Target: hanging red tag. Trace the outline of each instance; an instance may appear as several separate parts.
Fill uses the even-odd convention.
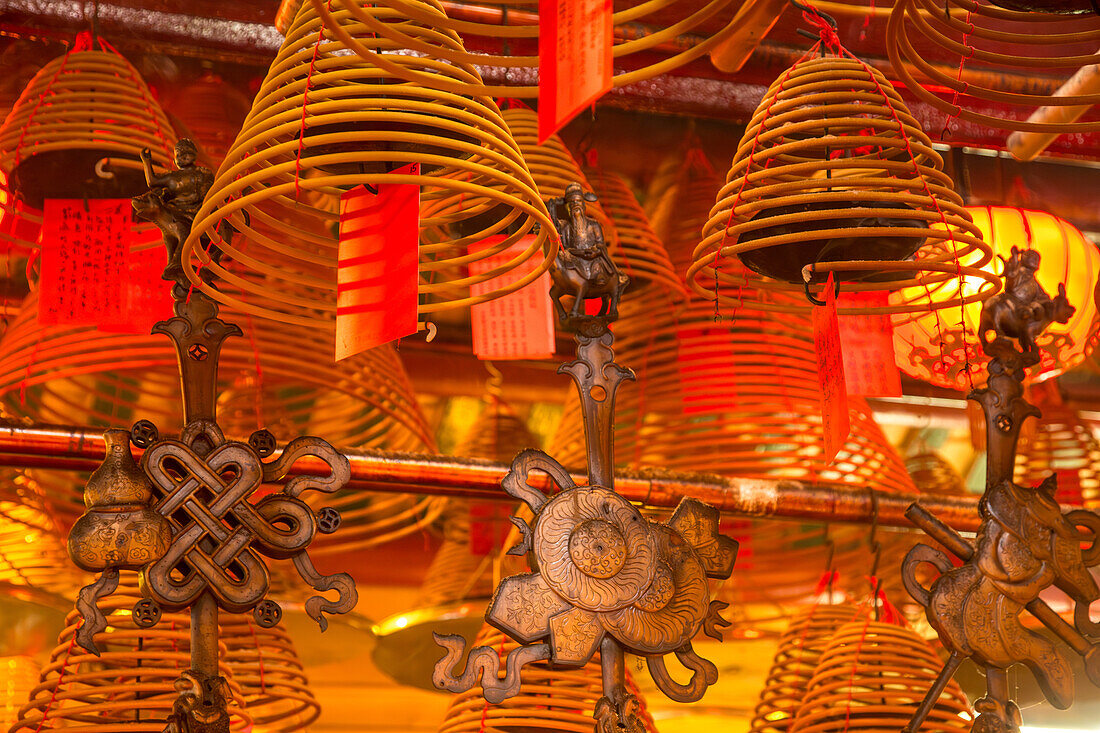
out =
[[[900,397],[902,393],[899,373],[895,361],[892,323],[889,315],[840,315],[839,323],[845,379],[848,395],[864,396]],[[842,306],[858,308],[877,308],[887,306],[889,294],[884,292],[846,294],[841,301]]]
[[[362,185],[346,192],[341,197],[337,284],[337,304],[335,358],[339,360],[417,332],[418,237],[420,189],[417,184],[378,184],[376,194]],[[419,164],[410,164],[391,173],[419,175]]]
[[[124,316],[126,262],[131,240],[131,202],[127,199],[45,199],[43,214],[38,323],[42,325],[98,325],[120,322]]]
[[[160,232],[154,228],[152,232],[157,242],[138,251],[131,251],[127,257],[127,275],[124,290],[122,319],[115,323],[103,323],[99,330],[116,333],[149,334],[156,323],[171,318],[173,314],[172,284],[161,277],[167,263],[167,254],[160,242]],[[134,233],[135,237],[149,238],[149,231]]]
[[[473,353],[482,360],[541,359],[552,357],[555,349],[554,313],[549,294],[550,284],[550,272],[546,272],[522,289],[499,298],[472,306],[471,318]],[[512,270],[471,286],[471,295],[477,297],[513,283],[536,270],[541,257],[529,258]],[[510,261],[532,246],[534,235],[524,237],[499,254],[471,262],[469,268],[471,276],[479,276]],[[503,241],[505,237],[498,234],[469,247],[472,253]]]
[[[813,323],[821,398],[822,424],[824,436],[825,463],[831,462],[845,443],[850,430],[850,421],[838,319],[832,273],[830,273],[824,289],[825,305],[813,308]]]
[[[539,0],[539,144],[557,131],[585,107],[593,103],[612,87],[612,0]]]

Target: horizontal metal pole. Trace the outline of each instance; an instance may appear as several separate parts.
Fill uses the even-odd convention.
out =
[[[876,502],[880,526],[912,527],[904,512],[918,496],[833,485],[813,484],[788,480],[749,479],[705,474],[677,474],[655,470],[623,473],[616,477],[616,490],[629,500],[656,508],[673,508],[684,498],[695,498],[717,507],[720,511],[741,516],[870,523]],[[499,486],[509,467],[502,464],[450,456],[394,453],[345,449],[352,466],[348,489],[374,492],[431,494],[469,498],[514,501]],[[104,457],[104,441],[100,429],[66,426],[26,425],[0,420],[0,465],[92,471]],[[973,531],[978,527],[977,497],[919,497],[926,509],[959,531]],[[293,474],[327,471],[322,462],[307,458],[295,463]],[[531,485],[548,492],[553,490],[547,477],[539,474],[531,477]],[[577,476],[578,483],[585,483],[584,476]]]

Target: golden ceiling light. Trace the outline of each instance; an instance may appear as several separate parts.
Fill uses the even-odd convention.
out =
[[[1022,486],[1036,486],[1053,473],[1057,478],[1056,500],[1062,504],[1082,505],[1094,509],[1100,502],[1100,443],[1073,404],[1065,402],[1055,381],[1032,387],[1030,398],[1041,410],[1041,416],[1036,420],[1029,420],[1022,426],[1013,479]]]
[[[141,597],[137,589],[136,574],[124,571],[118,591],[98,602],[107,618],[107,630],[96,635],[96,643],[103,653],[98,658],[74,642],[82,619],[75,609],[67,615],[65,628],[58,634],[58,644],[42,668],[40,680],[19,712],[18,720],[10,729],[11,733],[40,731],[44,729],[72,728],[91,733],[145,732],[161,733],[178,694],[174,685],[179,676],[190,664],[190,616],[185,613],[165,613],[156,628],[140,629],[131,620],[131,608]],[[230,690],[231,731],[237,733],[251,729],[252,721],[246,711],[240,687],[226,661],[225,643],[219,643],[221,674],[227,679]]]
[[[925,451],[911,456],[905,460],[905,466],[914,484],[922,494],[964,496],[968,494],[963,477],[949,462],[937,453]]]
[[[1100,250],[1072,224],[1050,213],[1003,206],[970,206],[967,210],[982,236],[998,257],[984,267],[987,272],[999,274],[1003,268],[1001,258],[1008,259],[1014,247],[1041,252],[1042,261],[1035,278],[1047,293],[1057,294],[1059,284],[1065,283],[1067,298],[1076,310],[1065,324],[1053,322],[1037,340],[1041,355],[1040,367],[1029,371],[1029,378],[1042,380],[1058,375],[1083,362],[1095,347],[1100,335],[1100,312],[1093,296],[1100,274]],[[965,369],[968,363],[976,382],[989,358],[982,351],[978,333],[981,316],[981,302],[971,302],[961,310],[963,323],[960,327],[959,308],[947,312],[894,316],[895,351],[898,367],[914,377],[938,386],[962,390],[970,385]],[[938,285],[945,297],[956,299],[959,291],[958,279]],[[968,297],[977,291],[983,281],[965,277],[961,286]],[[902,294],[903,299],[916,296],[916,288]]]
[[[746,301],[761,309],[794,312],[805,306],[780,297],[804,292],[806,275],[812,275],[812,289],[819,290],[830,272],[846,292],[892,292],[913,286],[909,299],[893,298],[889,305],[841,306],[840,313],[910,313],[941,309],[986,299],[999,289],[999,281],[981,268],[992,256],[943,170],[943,160],[883,73],[852,57],[815,57],[801,59],[773,83],[749,123],[688,268],[687,282],[702,296],[729,305]],[[963,297],[935,286],[967,276],[983,279],[984,287]],[[931,227],[942,220],[949,228]]]
[[[208,164],[215,169],[221,163],[233,142],[251,105],[249,100],[235,87],[213,72],[205,71],[200,77],[183,87],[165,103],[166,110],[183,123],[190,138],[199,146],[200,152],[208,158]]]
[[[827,644],[839,628],[866,615],[866,610],[853,605],[815,604],[799,610],[792,615],[788,626],[779,639],[778,647],[754,711],[749,733],[787,733],[805,697],[808,684]]]
[[[538,97],[539,85],[528,82],[539,65],[537,43],[539,36],[538,3],[527,0],[492,0],[491,7],[476,7],[430,0],[388,0],[370,5],[360,0],[334,0],[331,8],[351,12],[375,32],[393,42],[457,65],[478,64],[517,70],[518,83],[485,84],[480,80],[447,80],[451,92],[519,98]],[[738,4],[730,0],[705,0],[701,3],[684,0],[654,0],[618,10],[612,14],[613,32],[612,56],[626,70],[612,77],[616,88],[662,75],[706,55],[733,31]],[[406,27],[377,20],[383,9],[391,9],[414,21],[438,29],[440,38],[426,38],[403,33]],[[487,39],[478,44],[504,44],[503,52],[469,53],[461,41],[468,38]],[[359,46],[356,50],[368,61],[376,61],[376,55],[368,48]],[[284,0],[279,15],[285,18],[297,0]],[[653,52],[660,53],[670,47],[677,49],[670,55],[651,62]],[[322,8],[320,0],[304,0],[313,3]],[[416,80],[415,73],[407,77]]]
[[[949,0],[945,3],[928,0],[899,0],[894,4],[887,27],[886,44],[892,67],[911,93],[952,119],[956,118],[996,129],[1056,133],[1081,133],[1100,130],[1100,119],[1056,121],[1064,110],[1100,103],[1100,95],[1095,88],[1078,87],[1065,96],[1028,93],[998,86],[995,81],[1008,69],[1035,76],[1069,78],[1074,71],[1097,64],[1100,41],[1100,21],[1090,12],[1072,15],[1020,12],[973,0]],[[1025,119],[1028,113],[1042,106],[1055,108],[1055,119],[1044,121]],[[959,62],[937,65],[927,60],[945,55]],[[987,71],[992,73],[979,76],[954,71],[957,65],[968,72]],[[998,115],[974,109],[996,107]]]
[[[4,228],[12,245],[36,249],[44,198],[120,198],[135,195],[146,189],[138,154],[148,146],[155,164],[163,168],[172,167],[175,134],[157,100],[134,67],[101,38],[93,41],[89,33],[80,34],[68,53],[46,64],[31,80],[0,128],[0,169],[15,200],[3,201]],[[97,176],[97,163],[111,157],[111,165]]]
[[[482,696],[482,688],[477,686],[454,696],[437,733],[500,733],[543,730],[565,733],[590,733],[593,729],[593,712],[597,702],[603,694],[599,651],[580,669],[551,669],[546,661],[525,665],[520,693],[496,705],[491,705]],[[519,645],[486,623],[473,642],[473,646],[487,646],[496,650],[502,659]],[[637,713],[644,725],[646,733],[656,733],[657,728],[633,680],[631,672],[626,669],[625,686],[641,703]]]
[[[281,626],[264,628],[256,624],[251,614],[223,614],[219,618],[220,638],[225,645],[224,663],[232,671],[235,682],[239,685],[246,712],[251,718],[256,729],[269,733],[288,733],[307,729],[320,715],[320,707],[309,687],[308,680],[291,638]]]
[[[939,673],[942,662],[934,650],[911,628],[864,618],[841,626],[826,646],[807,686],[806,694],[790,729],[790,733],[816,733],[897,730],[903,729]],[[920,730],[935,733],[953,731],[960,733],[970,730],[972,711],[958,684],[952,679]]]
[[[243,437],[264,426],[281,439],[306,431],[330,436],[336,445],[402,451],[433,451],[434,438],[422,415],[406,375],[393,347],[387,344],[338,362],[315,358],[331,349],[322,330],[265,322],[249,323],[250,319],[232,311],[225,316],[242,324],[247,335],[227,340],[222,348],[219,375],[224,385],[218,408],[228,434]],[[161,335],[112,334],[81,326],[37,326],[37,293],[31,293],[0,343],[0,404],[9,415],[25,416],[38,422],[108,426],[128,425],[139,419],[151,419],[165,435],[182,425],[176,356],[170,342]],[[338,552],[376,545],[416,531],[439,515],[445,502],[442,498],[399,494],[371,497],[354,491],[306,498],[339,508],[342,516],[341,532],[319,537],[313,553]],[[82,511],[82,491],[70,474],[65,481],[69,501],[57,500],[56,509],[71,520]],[[48,475],[38,479],[58,488],[58,480]]]
[[[364,62],[323,22],[313,3],[302,5],[258,92],[242,128],[224,160],[183,247],[184,268],[194,284],[216,300],[253,316],[317,328],[333,321],[336,308],[337,232],[339,196],[360,184],[403,183],[421,185],[420,317],[489,300],[525,286],[549,267],[556,250],[554,230],[530,174],[493,99],[442,92],[438,84],[405,82],[377,64]],[[402,52],[409,50],[378,35],[345,9],[334,9],[332,17],[342,32],[379,51],[386,60],[438,81],[477,78],[476,69]],[[500,270],[470,276],[465,266],[503,251],[529,234],[535,235]],[[533,257],[539,266],[477,297],[470,294],[470,287],[511,270]],[[415,24],[394,10],[378,8],[375,15],[417,37],[439,36],[430,26]],[[199,241],[205,234],[225,252],[220,264],[214,263]],[[485,248],[470,248],[492,234],[506,234],[501,242]],[[420,174],[393,172],[412,162],[420,164]],[[209,283],[198,276],[196,267],[208,268],[216,277]],[[238,232],[223,240],[224,222]],[[462,205],[440,206],[461,199]]]

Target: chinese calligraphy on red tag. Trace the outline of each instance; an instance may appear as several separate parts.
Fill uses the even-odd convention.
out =
[[[831,462],[843,446],[850,431],[850,421],[835,295],[833,277],[831,272],[824,288],[825,305],[813,308],[813,320],[815,347],[817,355],[818,373],[821,395],[822,424],[824,436],[825,461]]]
[[[612,0],[539,0],[539,143],[543,142],[585,107],[593,103],[612,87]]]
[[[415,184],[379,184],[375,193],[363,186],[347,191],[341,198],[337,282],[337,304],[335,358],[339,360],[417,332],[417,300],[419,217],[419,186]],[[413,164],[392,173],[419,173],[419,164]]]
[[[520,290],[490,301],[471,306],[471,318],[473,351],[478,358],[488,360],[527,359],[549,358],[555,351],[554,313],[549,295],[550,283],[550,272],[544,272],[535,280]],[[539,257],[530,257],[515,268],[503,274],[471,286],[471,295],[475,297],[494,291],[518,280],[534,271],[538,267]],[[478,276],[504,265],[532,246],[536,238],[532,235],[522,238],[503,252],[470,263],[470,276]],[[471,252],[503,242],[504,236],[493,236],[471,246]]]
[[[900,397],[902,393],[899,373],[895,362],[892,324],[889,315],[872,315],[840,315],[839,322],[846,385],[848,395],[869,396]],[[842,299],[842,306],[869,308],[887,306],[889,295],[885,292],[847,294]]]

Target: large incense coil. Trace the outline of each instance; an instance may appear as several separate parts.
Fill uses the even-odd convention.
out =
[[[654,231],[645,212],[642,208],[625,180],[617,174],[599,169],[589,169],[588,179],[599,199],[602,207],[614,224],[616,238],[612,256],[617,258],[620,269],[631,279],[630,293],[656,288],[668,299],[680,298],[686,294],[683,283],[673,266],[663,244]]]
[[[6,730],[17,721],[18,711],[26,701],[30,692],[39,681],[40,663],[28,656],[18,655],[0,657],[0,729]]]
[[[175,134],[161,108],[135,68],[101,39],[97,51],[89,37],[82,34],[69,52],[45,65],[29,83],[0,128],[0,169],[19,202],[5,202],[4,215],[8,243],[26,248],[36,248],[44,198],[110,198],[129,197],[145,191],[146,185],[137,161],[142,148],[150,148],[154,164],[166,169],[172,166]],[[97,176],[94,168],[101,159],[110,157],[133,158],[134,166],[112,166],[110,178]]]
[[[95,635],[95,641],[102,654],[97,657],[76,644],[76,633],[83,619],[75,609],[68,614],[65,628],[58,634],[58,644],[43,667],[39,684],[34,687],[11,732],[63,728],[95,733],[144,732],[161,733],[178,695],[173,684],[190,665],[190,616],[185,613],[164,613],[156,627],[140,629],[132,621],[130,609],[141,596],[137,591],[135,574],[124,571],[119,590],[98,602],[107,619],[107,629]],[[252,722],[245,710],[241,689],[225,661],[226,645],[219,641],[219,671],[227,680],[230,690],[231,731],[251,730]]]
[[[1075,70],[1100,63],[1100,20],[1090,12],[1071,16],[1038,12],[1020,12],[971,0],[949,0],[944,4],[923,0],[898,0],[894,5],[887,28],[886,43],[892,67],[911,93],[947,115],[996,129],[1056,133],[1081,133],[1100,130],[1100,122],[1094,115],[1078,121],[1029,121],[1028,114],[1042,106],[1057,108],[1094,105],[1100,101],[1100,93],[1080,89],[1065,96],[1019,92],[997,86],[994,80],[1008,68],[1030,75],[1069,79]],[[992,71],[980,80],[955,73],[955,64],[936,65],[925,60],[945,55],[958,61],[966,71]],[[976,100],[987,110],[995,105],[996,114],[975,110]]]
[[[523,0],[489,0],[498,10],[475,9],[476,16],[468,17],[461,5],[452,5],[445,13],[444,6],[435,0],[389,0],[371,5],[359,0],[336,0],[331,7],[350,11],[381,36],[413,50],[458,65],[483,65],[517,70],[518,83],[486,84],[478,80],[447,80],[445,88],[453,92],[519,98],[538,98],[540,86],[526,82],[539,64],[536,43],[539,35],[538,4]],[[621,9],[612,14],[613,34],[612,56],[623,71],[612,76],[612,87],[619,87],[659,76],[705,56],[731,32],[738,5],[730,0],[707,0],[703,4],[681,0],[656,0]],[[403,17],[439,30],[437,36],[408,35],[407,24],[393,23],[382,9],[396,11]],[[365,60],[378,63],[377,54],[366,46],[352,46]],[[461,41],[467,38],[478,42],[479,53],[468,52]],[[652,53],[673,48],[672,55],[651,62]],[[411,81],[419,81],[419,75],[405,67],[401,71]],[[503,45],[504,51],[479,51],[486,46]],[[320,1],[305,0],[304,4],[324,7]]]
[[[789,730],[793,733],[825,733],[829,731],[878,731],[902,729],[909,721],[942,668],[942,661],[932,648],[910,628],[864,619],[846,624],[838,629],[824,650],[808,684],[806,696]],[[969,731],[973,713],[958,684],[951,679],[920,730],[933,731]]]
[[[434,450],[434,439],[422,415],[403,367],[391,345],[375,348],[336,363],[314,357],[329,350],[323,331],[257,321],[223,312],[225,319],[241,323],[247,335],[226,340],[220,355],[220,422],[228,436],[243,438],[264,426],[282,441],[303,433],[322,435],[337,446],[408,451]],[[151,419],[165,435],[177,431],[183,420],[176,355],[170,340],[160,335],[110,334],[86,327],[36,325],[36,293],[31,294],[5,335],[0,362],[0,404],[7,413],[45,423],[127,427],[139,419]],[[334,494],[306,493],[309,502],[339,508],[343,519],[339,533],[318,537],[315,552],[333,552],[379,544],[415,531],[438,516],[445,502],[439,498],[398,494],[372,497],[354,491]],[[80,514],[82,483],[66,473],[34,471],[30,478],[43,484],[51,506],[64,525]]]
[[[1045,384],[1032,390],[1032,399],[1043,413],[1038,419],[1026,421],[1023,425],[1016,457],[1014,480],[1023,486],[1034,487],[1052,474],[1056,476],[1057,484],[1056,500],[1061,504],[1083,505],[1092,509],[1100,499],[1100,444],[1074,405],[1062,400],[1056,384]]]
[[[235,87],[216,74],[208,71],[181,89],[165,105],[168,111],[180,119],[193,140],[215,168],[222,161],[233,142],[250,107],[250,101]]]
[[[698,234],[708,220],[715,196],[722,184],[722,180],[700,149],[691,148],[680,158],[665,161],[651,185],[646,207],[655,234],[664,244],[676,273],[685,272],[690,265],[692,253],[699,242]]]
[[[916,488],[923,494],[964,496],[968,493],[962,476],[951,464],[938,454],[933,452],[922,452],[909,457],[905,461],[905,466]]]
[[[312,4],[302,6],[260,89],[241,131],[227,154],[183,248],[184,269],[196,286],[217,300],[253,315],[293,324],[324,328],[336,314],[338,197],[355,186],[400,183],[421,185],[420,316],[492,300],[527,285],[549,267],[556,250],[554,229],[532,179],[493,99],[455,95],[422,84],[404,83],[377,65],[364,63],[323,25]],[[354,37],[378,46],[393,63],[414,67],[438,78],[476,76],[477,71],[402,53],[407,49],[378,38],[345,10],[335,10],[333,18]],[[469,275],[466,266],[504,251],[531,233],[520,253],[501,266],[480,275]],[[476,296],[469,288],[508,272],[533,257],[539,266]],[[220,263],[214,263],[198,241],[205,234],[225,253]],[[238,231],[228,243],[215,229],[224,221]],[[501,242],[471,251],[471,246],[506,230]],[[422,166],[419,174],[390,172],[412,162]],[[209,284],[197,276],[199,265],[216,276]],[[435,33],[429,28],[419,27],[408,32]],[[439,205],[460,198],[464,205]]]
[[[265,628],[258,626],[249,614],[222,614],[219,620],[220,638],[225,644],[224,664],[232,671],[235,682],[239,685],[246,712],[252,719],[255,726],[273,733],[285,733],[307,729],[320,715],[320,707],[309,687],[308,680],[291,639],[285,630],[279,626]]]
[[[748,125],[688,269],[688,282],[700,295],[727,305],[749,302],[759,309],[792,312],[804,307],[781,298],[803,292],[807,266],[813,276],[812,290],[820,291],[828,273],[833,273],[845,292],[893,292],[913,287],[908,299],[893,298],[888,305],[841,306],[840,313],[917,313],[985,300],[1001,287],[996,277],[982,268],[993,256],[942,168],[943,160],[888,80],[878,71],[853,58],[815,57],[800,60],[772,84]],[[984,283],[973,292],[936,286],[966,276]]]
[[[837,605],[815,604],[794,612],[787,628],[779,638],[778,647],[754,711],[750,729],[751,733],[787,733],[805,697],[808,684],[826,646],[839,627],[865,616],[867,610],[851,605]]]
[[[23,495],[0,500],[0,583],[12,586],[23,586],[45,591],[65,597],[75,597],[77,589],[84,584],[85,578],[71,563],[58,526],[45,510],[45,499],[36,495],[11,472],[6,472],[4,479],[5,494],[18,492]]]
[[[591,733],[593,729],[593,713],[596,703],[603,695],[599,651],[580,669],[552,669],[542,660],[524,666],[519,693],[496,705],[489,704],[483,697],[480,684],[455,695],[437,733],[513,733],[520,730],[550,730],[562,733]],[[496,650],[502,659],[520,646],[493,627],[484,625],[473,642],[477,646],[487,646]],[[647,733],[656,733],[656,726],[628,668],[625,672],[625,683],[628,691],[638,696],[639,702],[637,713]]]

